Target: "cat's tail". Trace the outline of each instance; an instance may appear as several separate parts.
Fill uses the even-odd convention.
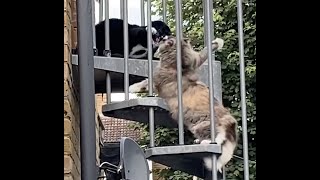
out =
[[[233,157],[234,151],[236,147],[236,142],[231,142],[233,141],[226,140],[222,145],[222,152],[220,156],[218,157],[217,162],[217,170],[221,173],[222,173],[222,169],[231,159]],[[204,164],[207,169],[212,170],[212,157],[205,157],[204,160]],[[204,140],[200,143],[203,144],[208,144],[212,142],[209,140]]]

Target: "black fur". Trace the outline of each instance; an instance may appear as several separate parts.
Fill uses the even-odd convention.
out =
[[[109,19],[110,29],[110,44],[111,56],[116,57],[123,57],[124,51],[123,53],[124,48],[123,31],[123,19],[118,19],[113,18]],[[129,49],[129,55],[132,50],[132,48],[139,44],[147,49],[147,33],[146,26],[141,26],[130,24],[128,24]],[[105,49],[105,21],[101,21],[100,23],[95,26],[96,36],[96,45],[98,52],[98,56],[103,56],[103,52]],[[158,41],[162,38],[167,35],[171,35],[171,32],[168,26],[164,22],[160,21],[153,21],[152,26],[157,30],[157,34],[153,34],[152,38],[154,41]],[[157,47],[153,47],[153,53],[156,51]],[[147,54],[146,56],[139,59],[147,59]],[[144,54],[138,52],[134,54]]]

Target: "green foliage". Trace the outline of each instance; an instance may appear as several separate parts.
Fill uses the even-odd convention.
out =
[[[171,169],[164,169],[160,170],[156,170],[152,172],[157,175],[159,177],[161,177],[166,180],[187,180],[192,179],[192,175],[188,175],[187,173],[180,171],[174,171]]]
[[[226,107],[230,108],[233,115],[237,118],[239,125],[239,144],[235,154],[242,157],[242,139],[240,93],[240,82],[239,59],[238,41],[237,14],[236,0],[215,0],[213,5],[214,9],[214,13],[213,17],[214,23],[214,33],[215,37],[219,37],[225,40],[225,44],[222,51],[216,53],[216,60],[221,61],[222,75],[223,102]],[[249,142],[250,180],[256,179],[256,165],[255,161],[256,157],[256,70],[256,0],[243,0],[244,36],[244,41],[246,90],[248,137]],[[183,18],[183,33],[191,39],[195,49],[199,50],[203,48],[204,40],[204,27],[203,6],[201,0],[183,0],[183,10],[182,14]],[[172,129],[157,127],[155,131],[155,135],[156,145],[168,145],[177,144],[177,129]],[[233,158],[226,168],[227,172],[227,179],[238,180],[243,179],[243,161],[238,158]],[[167,15],[168,25],[175,34],[175,11],[174,0],[167,0]],[[160,174],[166,178],[174,180],[181,179],[192,179],[192,177],[178,171],[166,170]],[[144,134],[140,142],[142,144],[148,144],[149,140],[148,125],[138,125],[137,128],[143,129]],[[153,1],[153,6],[157,8],[154,14],[162,16],[162,0]],[[191,135],[186,135],[185,139],[192,143]]]

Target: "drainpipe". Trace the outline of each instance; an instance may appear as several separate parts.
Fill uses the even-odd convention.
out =
[[[81,180],[93,180],[97,179],[96,162],[96,145],[95,120],[94,87],[94,71],[93,48],[93,30],[91,26],[93,24],[92,17],[92,4],[91,0],[77,0],[77,13],[78,29],[77,33],[78,37],[78,45],[79,49],[78,56],[78,61],[80,85],[80,129],[81,171]]]

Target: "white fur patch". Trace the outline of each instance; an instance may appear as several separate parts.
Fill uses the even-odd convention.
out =
[[[142,81],[131,85],[130,87],[129,85],[129,93],[138,93],[142,91],[142,89],[144,89],[148,90],[148,79],[146,79]]]
[[[148,52],[147,48],[143,47],[143,46],[139,44],[135,46],[134,46],[129,54],[130,59],[131,58],[138,59],[146,56]],[[142,54],[135,55],[136,52],[140,52],[138,51],[146,51]]]
[[[157,34],[157,30],[153,27],[151,27],[151,31],[153,35],[156,34]],[[146,31],[148,31],[148,27],[146,27]]]
[[[202,160],[204,160],[204,165],[208,170],[212,170],[212,157],[206,157]],[[211,140],[203,140],[199,143],[202,144],[210,144],[211,142]]]
[[[218,145],[222,145],[226,139],[226,135],[225,132],[221,132],[219,133],[218,133],[215,139],[215,141]]]
[[[225,141],[223,145],[222,146],[222,153],[217,160],[217,170],[221,173],[222,173],[222,169],[231,159],[233,155],[236,144],[233,143],[229,141]],[[212,170],[212,157],[206,157],[202,160],[204,160],[204,165],[208,170]],[[209,144],[212,142],[209,140],[204,140],[199,144]]]
[[[216,38],[216,39],[212,41],[212,43],[214,47],[214,49],[221,50],[223,48],[224,44],[224,40],[220,38]]]

